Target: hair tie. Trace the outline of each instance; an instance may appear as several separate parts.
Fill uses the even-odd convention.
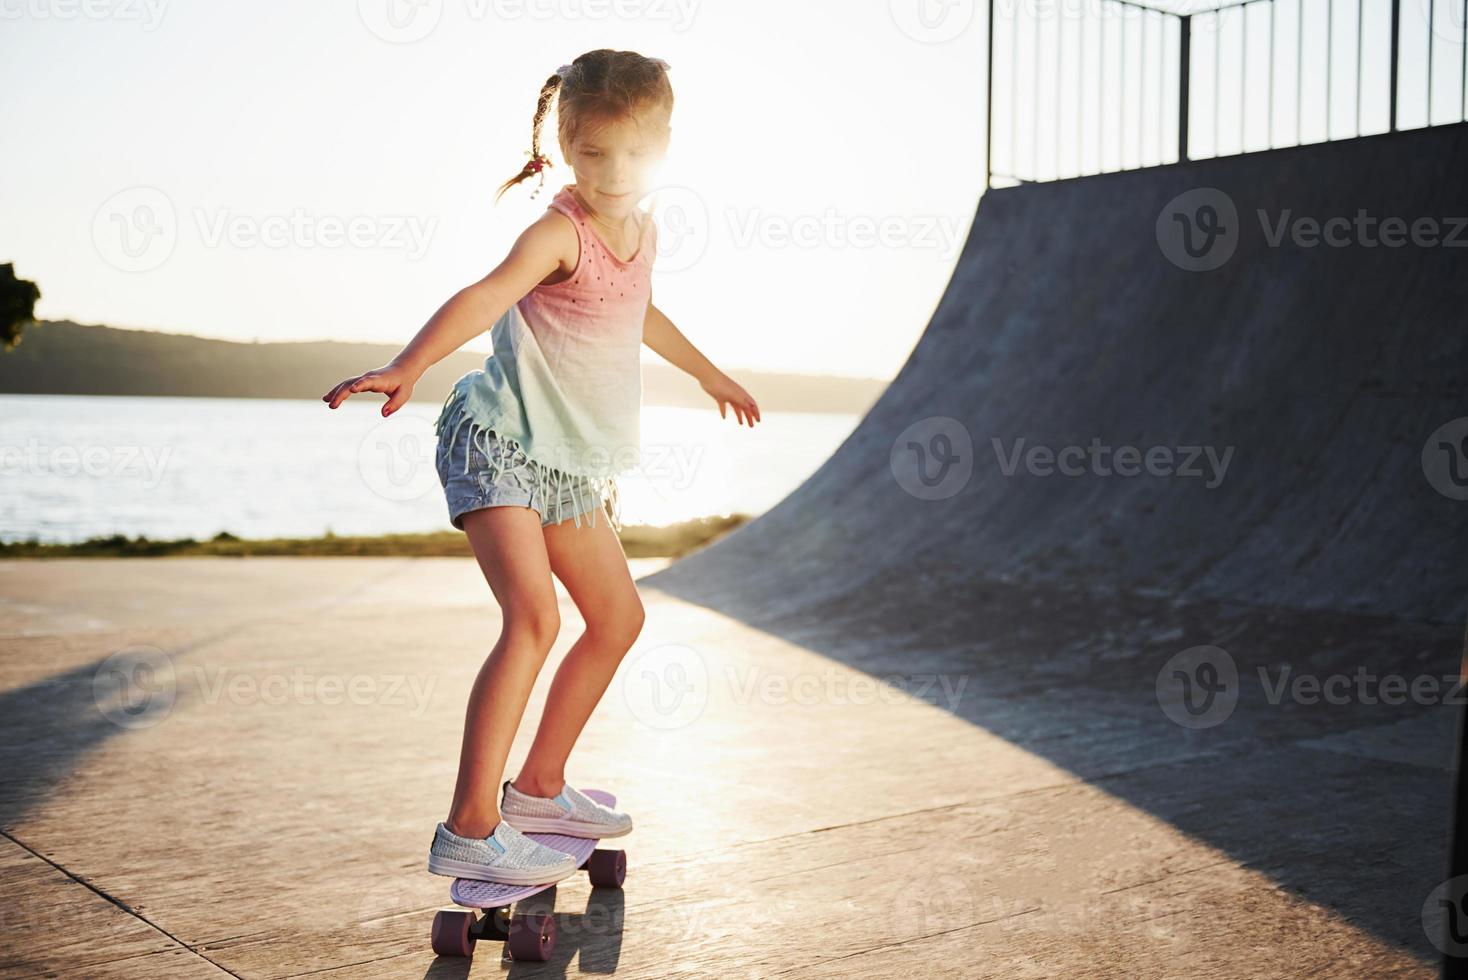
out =
[[[531,157],[522,169],[522,174],[526,177],[539,173],[540,177],[539,182],[531,194],[532,199],[538,195],[539,191],[545,182],[545,169],[554,166],[553,161],[543,153]]]
[[[555,74],[563,79],[571,72],[573,65],[571,64],[565,64],[556,69]]]

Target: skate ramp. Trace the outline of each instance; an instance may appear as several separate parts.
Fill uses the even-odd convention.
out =
[[[985,196],[947,292],[906,365],[855,431],[808,481],[763,517],[648,582],[691,597],[705,577],[719,583],[707,596],[766,616],[853,591],[897,586],[962,587],[979,579],[1136,590],[1144,594],[1451,621],[1462,620],[1468,571],[1461,549],[1468,508],[1436,491],[1424,475],[1421,449],[1435,428],[1468,412],[1468,230],[1458,229],[1460,247],[1271,247],[1257,216],[1324,219],[1339,215],[1438,219],[1468,214],[1468,184],[1461,180],[1468,129],[1454,127],[995,191]],[[1234,450],[1222,482],[1195,477],[1133,477],[1004,475],[995,438],[1003,449],[1103,445]],[[1224,190],[1237,207],[1240,232],[1233,256],[1214,272],[1185,271],[1164,257],[1154,229],[1159,212],[1179,194],[1210,187]],[[947,500],[916,500],[894,476],[891,449],[903,430],[935,416],[956,419],[972,438],[972,477]]]
[[[1444,875],[1456,706],[1447,687],[1459,664],[1468,581],[1464,432],[1445,425],[1468,414],[1468,232],[1452,220],[1468,213],[1468,127],[1456,126],[994,191],[985,194],[948,288],[908,362],[856,429],[812,477],[772,510],[702,551],[640,582],[889,681],[965,683],[961,699],[932,702],[1215,848],[1241,868],[1263,869],[1279,886],[1430,962],[1436,956],[1418,911]],[[1208,725],[1170,717],[1158,685],[1198,646],[1224,651],[1228,718]],[[1217,260],[1219,251],[1194,259],[1158,230],[1171,210],[1215,228],[1228,257],[1208,272],[1183,267]],[[1070,476],[1014,452],[1092,447],[1137,447],[1142,471],[1128,477],[1069,450]],[[1359,237],[1355,218],[1435,222],[1442,245],[1391,247]],[[1004,780],[982,769],[951,774],[965,800],[1008,799]],[[1308,244],[1310,224],[1341,216],[1354,222],[1347,244]],[[1435,690],[1384,704],[1380,680],[1432,678]],[[1303,675],[1337,684],[1331,700],[1289,687]],[[841,777],[861,783],[861,762]]]

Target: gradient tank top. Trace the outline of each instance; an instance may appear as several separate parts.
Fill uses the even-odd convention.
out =
[[[651,295],[650,275],[656,249],[656,225],[645,211],[637,251],[628,262],[618,258],[602,242],[569,183],[547,205],[573,220],[579,243],[578,262],[570,277],[552,285],[537,284],[492,326],[493,349],[482,370],[471,371],[454,383],[434,428],[439,435],[457,402],[464,408],[453,435],[464,423],[494,468],[504,465],[498,454],[487,453],[485,441],[489,432],[539,465],[539,497],[552,512],[544,516],[560,521],[562,489],[594,492],[611,505],[611,526],[621,529],[616,478],[639,464],[642,387],[640,352],[645,319]]]

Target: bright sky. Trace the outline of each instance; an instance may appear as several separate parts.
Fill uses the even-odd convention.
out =
[[[331,3],[267,0],[226,6],[211,0],[2,0],[1,119],[9,150],[0,160],[0,258],[43,289],[37,316],[244,340],[329,339],[405,343],[452,292],[488,272],[571,173],[557,166],[534,201],[524,184],[493,205],[494,188],[524,165],[538,86],[557,66],[594,47],[630,49],[668,60],[677,99],[670,159],[663,173],[670,226],[686,230],[653,272],[656,303],[719,366],[890,378],[906,358],[949,279],[983,185],[983,21],[974,14],[951,39],[932,44],[903,32],[887,2],[737,0],[341,0]],[[552,129],[545,148],[559,160]]]
[[[984,183],[984,6],[974,0],[376,0],[263,0],[226,9],[216,0],[1,0],[0,117],[9,150],[0,160],[0,258],[43,289],[37,316],[244,340],[349,340],[404,344],[454,290],[485,275],[572,174],[556,167],[536,200],[524,184],[493,205],[494,188],[524,165],[537,89],[555,67],[594,47],[629,48],[670,61],[676,97],[671,157],[663,172],[655,301],[720,366],[891,378],[910,352],[951,275]],[[1177,30],[1154,15],[1114,17],[1103,34],[1079,14],[1101,9],[1099,0],[999,0],[996,48],[995,170],[1044,177],[1169,160],[1176,147]],[[1326,138],[1326,78],[1331,78],[1330,137],[1384,130],[1389,0],[1282,0],[1193,18],[1193,156],[1293,144],[1297,119],[1305,143]],[[1463,118],[1463,0],[1403,0],[1401,126],[1424,124],[1430,76],[1434,123]],[[1173,8],[1200,10],[1212,0],[1172,0]],[[1127,105],[1124,141],[1115,128],[1118,105]],[[1140,70],[1119,72],[1122,51]],[[551,125],[544,149],[559,157]]]

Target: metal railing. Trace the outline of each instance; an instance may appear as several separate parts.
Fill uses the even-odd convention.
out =
[[[1058,179],[1465,121],[1468,117],[1468,0],[1254,0],[1192,13],[1171,11],[1132,0],[990,0],[988,13],[987,186]]]

